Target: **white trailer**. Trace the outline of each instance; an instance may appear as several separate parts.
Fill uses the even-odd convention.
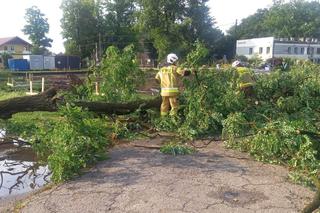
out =
[[[52,70],[56,69],[55,64],[55,57],[53,56],[44,56],[44,69],[47,70]]]
[[[320,63],[320,42],[314,39],[310,39],[306,41],[300,40],[279,39],[272,37],[267,37],[263,38],[257,38],[241,40],[237,40],[236,54],[246,56],[247,58],[251,58],[257,56],[265,60],[276,57],[288,58],[292,58],[304,60],[310,60],[317,63]]]
[[[44,68],[44,57],[41,55],[25,55],[27,56],[23,56],[23,58],[28,60],[30,66],[30,70],[43,70]]]

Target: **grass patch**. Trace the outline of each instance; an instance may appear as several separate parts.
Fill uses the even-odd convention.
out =
[[[186,145],[177,143],[178,142],[171,142],[164,145],[160,148],[160,152],[165,153],[163,154],[168,154],[176,156],[177,155],[186,155],[191,154],[195,152],[195,149]]]
[[[31,137],[39,127],[41,127],[48,123],[48,122],[52,121],[60,122],[58,121],[62,119],[60,114],[57,112],[20,112],[22,113],[17,113],[12,116],[12,118],[7,121],[7,130],[9,134],[23,136]]]
[[[6,91],[0,91],[0,101],[9,99],[18,97],[25,96],[26,94],[26,92],[24,91],[14,91],[10,92]]]

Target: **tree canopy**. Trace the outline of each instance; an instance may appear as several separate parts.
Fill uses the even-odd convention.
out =
[[[137,25],[148,41],[151,41],[157,51],[159,58],[163,58],[168,52],[175,52],[183,56],[185,56],[193,47],[194,42],[198,40],[204,43],[207,48],[214,49],[216,43],[223,35],[221,31],[214,27],[214,20],[209,14],[209,9],[207,5],[208,0],[181,0],[171,1],[169,0],[159,1],[138,0],[140,7]]]
[[[61,7],[63,13],[63,17],[61,21],[61,26],[63,30],[61,35],[67,40],[65,43],[66,52],[79,54],[80,53],[82,57],[90,57],[93,53],[92,51],[95,47],[97,41],[98,43],[98,32],[99,34],[98,24],[99,10],[96,9],[99,8],[94,0],[63,0]]]
[[[26,9],[25,19],[27,23],[22,30],[26,36],[27,35],[28,35],[30,40],[31,40],[33,47],[32,49],[32,53],[37,54],[41,54],[45,53],[47,47],[51,47],[51,42],[54,41],[46,36],[46,35],[49,31],[49,27],[48,20],[43,13],[41,13],[40,9],[35,6],[31,6],[33,7]]]
[[[63,30],[63,36],[66,40],[65,45],[67,52],[81,53],[81,57],[88,57],[93,55],[97,49],[104,50],[109,46],[113,45],[119,48],[123,48],[131,43],[135,44],[136,48],[145,51],[151,52],[153,57],[162,58],[170,52],[175,52],[184,57],[193,47],[194,42],[197,40],[203,42],[208,49],[215,49],[217,41],[223,37],[222,32],[214,27],[214,20],[209,14],[209,9],[207,5],[208,0],[177,0],[173,1],[169,0],[158,1],[140,0],[120,0],[116,1],[108,0],[63,0],[61,7],[63,11],[63,17],[61,21]]]
[[[290,2],[278,1],[275,0],[273,4],[270,8],[260,9],[254,14],[242,20],[240,25],[237,26],[236,35],[235,35],[235,26],[229,29],[228,33],[235,36],[239,39],[270,36],[286,38],[320,38],[320,3],[315,1],[295,0],[291,0]]]

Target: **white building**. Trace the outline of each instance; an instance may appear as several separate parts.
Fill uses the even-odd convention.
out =
[[[265,60],[275,57],[287,58],[294,58],[299,59],[310,60],[317,63],[320,63],[320,44],[317,40],[311,39],[307,41],[302,41],[283,39],[279,39],[272,37],[266,37],[264,38],[257,38],[242,40],[237,40],[236,53],[238,56],[243,55],[248,58],[252,58],[254,56],[258,56]]]

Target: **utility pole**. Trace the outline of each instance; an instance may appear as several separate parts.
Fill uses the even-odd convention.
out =
[[[101,61],[102,57],[102,43],[101,32],[99,32],[99,63]]]
[[[237,40],[237,33],[238,21],[237,18],[235,22],[234,37],[234,41],[235,39],[234,44],[234,48],[233,57],[237,56],[236,55]]]
[[[99,57],[98,54],[99,56],[98,51],[98,44],[96,41],[95,46],[95,59],[96,65],[99,61]]]

